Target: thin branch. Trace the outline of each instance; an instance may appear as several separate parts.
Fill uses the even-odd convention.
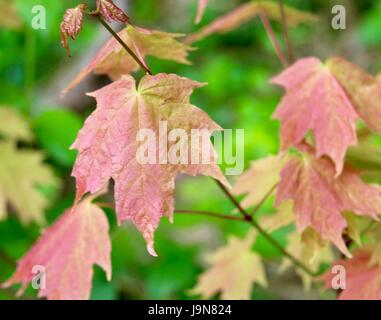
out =
[[[267,199],[270,197],[277,187],[278,185],[278,183],[276,183],[265,195],[261,200],[255,207],[252,212],[251,216],[254,217],[259,210]]]
[[[227,220],[232,220],[242,222],[246,222],[247,220],[243,218],[229,215],[225,214],[222,214],[214,212],[207,211],[191,210],[175,210],[175,213],[180,214],[187,214],[202,215],[217,218]]]
[[[317,274],[314,272],[307,266],[302,262],[296,258],[282,247],[282,245],[280,244],[266,231],[252,218],[240,204],[223,184],[216,180],[216,181],[219,186],[228,197],[241,213],[246,221],[250,222],[253,227],[267,240],[271,243],[274,248],[275,248],[292,262],[296,266],[314,278]]]
[[[223,214],[215,212],[199,210],[182,210],[178,209],[180,210],[175,210],[175,213],[180,214],[185,214],[202,215],[220,219],[227,220],[232,220],[241,222],[245,222],[246,220],[241,217],[232,216],[232,215]],[[114,204],[106,202],[95,202],[94,204],[100,207],[105,208],[115,209],[115,208]]]
[[[288,61],[285,56],[282,50],[279,42],[277,39],[270,22],[266,14],[262,13],[261,12],[260,17],[260,18],[265,29],[272,43],[276,53],[283,66],[286,67],[289,65]]]
[[[96,16],[104,27],[109,31],[112,36],[116,39],[129,54],[139,65],[147,74],[152,75],[152,74],[151,70],[147,67],[145,63],[141,61],[137,55],[128,46],[119,36],[103,18],[99,15],[94,15],[94,14],[91,16]]]
[[[281,14],[282,28],[283,34],[287,49],[288,55],[288,59],[289,63],[293,63],[295,61],[295,57],[292,46],[291,41],[288,30],[287,18],[284,5],[283,0],[278,0]]]

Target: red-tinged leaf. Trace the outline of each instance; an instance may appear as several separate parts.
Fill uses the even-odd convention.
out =
[[[146,56],[153,56],[161,59],[174,61],[180,63],[189,64],[191,63],[187,60],[188,52],[193,49],[189,46],[178,41],[177,38],[182,37],[182,34],[175,34],[152,30],[148,30],[129,26],[118,33],[122,40],[142,59]],[[139,66],[136,62],[114,38],[111,38],[99,52],[89,65],[83,69],[71,83],[64,89],[63,94],[66,93],[77,85],[88,75],[93,72],[97,74],[107,74],[111,79],[115,80],[119,79],[122,75],[131,73],[138,70]]]
[[[197,24],[199,24],[201,21],[203,17],[208,1],[209,0],[199,0],[198,8],[196,17],[195,22]]]
[[[202,39],[214,33],[225,33],[234,30],[244,23],[254,18],[260,14],[265,14],[270,18],[276,20],[281,21],[281,13],[279,5],[275,2],[271,1],[251,1],[240,6],[229,13],[217,19],[210,24],[186,38],[186,43],[191,43]],[[316,17],[313,14],[295,9],[285,5],[285,10],[287,21],[290,26],[295,26],[304,22],[311,22],[316,21]]]
[[[168,149],[161,149],[159,139],[166,139],[166,133],[174,129],[184,129],[189,138],[192,129],[202,129],[207,131],[209,137],[212,132],[221,129],[206,113],[189,103],[189,98],[193,90],[203,85],[194,81],[174,75],[161,74],[154,76],[145,76],[136,88],[135,80],[130,76],[125,76],[110,85],[90,94],[97,99],[97,109],[87,120],[76,141],[73,146],[79,153],[73,172],[77,185],[77,199],[87,192],[95,193],[102,189],[111,177],[115,182],[115,192],[116,210],[119,223],[130,220],[135,224],[147,242],[149,252],[154,256],[153,241],[154,230],[158,227],[161,216],[168,216],[172,220],[174,208],[174,179],[179,172],[194,175],[202,174],[212,176],[228,186],[228,183],[215,163],[214,149],[210,141],[200,148],[189,141],[189,155],[195,154],[202,158],[202,152],[207,152],[207,156],[211,159],[211,164],[185,164],[194,162],[187,158],[184,164],[170,163],[162,158],[175,143],[168,142]],[[137,134],[143,130],[153,130],[156,141],[149,147],[154,152],[154,164],[141,164],[137,157],[138,151],[148,144],[137,140]],[[159,131],[161,121],[167,121],[167,130]]]
[[[70,48],[68,42],[68,37],[75,40],[82,28],[83,22],[83,12],[86,8],[86,4],[81,4],[76,7],[69,9],[65,12],[63,20],[60,27],[61,35],[61,41],[62,45],[67,51],[67,55],[70,56]]]
[[[367,73],[359,67],[340,57],[333,57],[326,62],[329,69],[334,75],[345,90],[353,103],[356,111],[369,127],[371,129],[379,133],[381,132],[381,80],[379,77],[375,77]]]
[[[232,192],[235,195],[247,194],[241,204],[246,208],[256,205],[262,201],[265,196],[275,188],[279,181],[280,177],[280,172],[287,160],[287,155],[278,155],[276,156],[271,156],[261,159],[252,162],[249,169],[237,179],[236,183],[233,187]]]
[[[91,202],[91,198],[89,197],[76,206],[68,210],[48,229],[42,235],[34,246],[18,263],[16,272],[3,286],[8,287],[16,283],[22,284],[19,294],[23,293],[26,288],[36,275],[33,270],[34,266],[44,267],[45,273],[41,276],[45,277],[45,287],[40,288],[39,297],[45,297],[51,300],[82,300],[89,299],[92,285],[93,265],[97,264],[105,270],[109,281],[111,277],[111,263],[110,259],[111,243],[108,232],[109,228],[107,218],[102,210]]]
[[[303,141],[308,131],[312,130],[314,134],[316,145],[317,156],[328,155],[335,163],[337,176],[342,172],[346,152],[349,146],[357,144],[357,140],[355,124],[357,116],[350,101],[342,88],[335,78],[323,64],[317,58],[309,57],[300,60],[272,80],[272,82],[286,88],[286,93],[276,111],[274,117],[281,121],[281,131],[282,149],[284,150]]]
[[[324,277],[326,289],[332,289],[333,278],[338,276],[338,274],[331,271],[334,266],[340,266],[344,268],[345,272],[345,289],[340,292],[339,297],[340,300],[381,300],[381,265],[371,263],[371,258],[372,254],[370,250],[363,249],[355,252],[354,257],[350,259],[336,261],[325,275]]]
[[[351,211],[358,215],[368,216],[377,220],[377,216],[381,211],[381,192],[379,186],[371,185],[367,184],[362,181],[358,172],[346,167],[338,178],[335,178],[335,169],[331,161],[325,158],[316,158],[313,154],[314,150],[310,150],[301,157],[296,156],[291,159],[281,172],[281,180],[277,191],[276,200],[276,206],[287,200],[293,200],[296,223],[300,232],[303,232],[306,228],[311,227],[321,235],[322,239],[332,241],[342,252],[348,256],[350,255],[342,238],[343,231],[347,227],[347,223],[343,215],[343,211]]]
[[[113,0],[97,0],[96,2],[97,6],[97,10],[106,21],[110,22],[113,20],[117,22],[125,23],[129,23],[129,19],[127,15],[124,12],[124,11],[114,4]]]

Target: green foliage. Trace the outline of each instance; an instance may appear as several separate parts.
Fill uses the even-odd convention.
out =
[[[82,118],[72,111],[63,109],[53,109],[51,110],[47,110],[42,113],[33,120],[33,128],[39,142],[54,162],[61,166],[69,168],[73,165],[76,156],[76,152],[69,149],[76,137],[78,132],[82,125]]]

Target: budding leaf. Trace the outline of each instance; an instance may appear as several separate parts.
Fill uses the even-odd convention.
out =
[[[124,76],[119,80],[89,95],[97,99],[97,109],[86,121],[73,146],[79,153],[72,174],[76,179],[78,200],[87,192],[95,193],[103,189],[110,179],[115,180],[115,191],[116,211],[119,223],[130,219],[143,235],[147,243],[149,252],[154,256],[153,241],[154,233],[162,216],[167,216],[173,220],[175,176],[179,173],[185,173],[192,176],[200,174],[214,177],[228,186],[228,183],[215,162],[215,152],[209,139],[211,132],[222,129],[200,109],[190,104],[190,96],[193,90],[203,84],[175,75],[159,74],[155,76],[144,76],[137,87],[134,79],[128,75]],[[161,149],[160,145],[168,132],[176,129],[186,133],[188,143],[168,141],[168,147]],[[181,163],[173,163],[163,158],[173,146],[178,146],[184,143],[186,152],[181,157]],[[193,129],[207,130],[207,142],[202,145],[188,141]],[[193,163],[190,158],[192,154],[198,155],[200,160],[205,149],[211,164]],[[154,141],[140,141],[137,136],[147,130],[154,135]],[[140,161],[139,152],[147,148],[148,154],[154,153],[147,163]],[[160,126],[164,121],[168,129],[160,130]]]
[[[86,300],[90,298],[94,264],[99,265],[107,273],[107,279],[111,280],[111,242],[109,236],[109,227],[107,218],[102,210],[91,202],[91,198],[89,197],[74,207],[68,210],[50,227],[44,232],[38,241],[24,257],[18,262],[16,271],[10,279],[3,286],[8,287],[16,283],[22,284],[19,294],[23,293],[28,285],[36,275],[32,273],[34,265],[44,267],[45,273],[41,275],[45,278],[45,287],[41,287],[39,291],[39,297],[45,297],[51,300]]]
[[[97,10],[106,21],[110,22],[113,20],[117,22],[125,23],[129,23],[129,19],[127,15],[124,12],[124,11],[114,4],[113,0],[97,0],[96,2],[97,6]]]
[[[61,41],[63,48],[67,49],[67,54],[69,57],[71,56],[70,49],[68,42],[68,37],[75,40],[77,36],[80,32],[82,28],[83,22],[83,12],[86,8],[86,4],[81,4],[76,7],[69,9],[65,12],[63,20],[60,27],[61,33]]]

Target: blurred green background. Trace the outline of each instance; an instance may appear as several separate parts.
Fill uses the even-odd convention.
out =
[[[50,224],[73,202],[74,180],[69,177],[76,153],[68,149],[86,117],[95,107],[93,100],[84,94],[109,82],[107,78],[92,76],[64,99],[59,98],[60,92],[73,77],[92,57],[109,36],[93,21],[87,20],[83,31],[75,42],[71,41],[73,59],[68,59],[60,43],[59,27],[64,11],[82,1],[44,0],[14,0],[22,25],[14,29],[0,26],[0,104],[19,109],[29,121],[37,141],[28,147],[44,150],[47,159],[63,182],[61,192],[51,194],[53,206],[45,213]],[[185,66],[148,57],[147,61],[154,72],[171,72],[210,84],[194,93],[192,102],[203,109],[224,128],[239,128],[245,130],[245,167],[253,160],[278,151],[278,123],[270,118],[280,98],[280,90],[269,84],[268,79],[283,69],[258,18],[234,31],[223,35],[214,35],[196,44],[198,50],[191,53],[192,66]],[[116,227],[114,214],[110,209],[108,216],[111,222],[113,277],[111,284],[107,282],[102,271],[96,270],[92,295],[93,299],[189,299],[188,291],[204,268],[204,255],[225,243],[228,234],[244,235],[247,227],[239,223],[188,215],[176,215],[174,226],[164,219],[156,235],[156,248],[159,254],[158,258],[149,257],[143,240],[132,225]],[[332,55],[342,55],[370,71],[377,73],[381,68],[381,2],[370,0],[336,1],[317,0],[286,0],[286,4],[317,14],[320,19],[319,23],[292,28],[290,32],[297,56],[317,55],[323,59]],[[190,33],[246,1],[230,0],[211,0],[203,20],[198,27],[193,23],[197,5],[197,0],[123,0],[115,2],[125,7],[135,25],[172,32]],[[211,179],[200,177],[195,178],[179,177],[176,192],[176,208],[181,209],[195,209],[229,213],[234,209]],[[0,222],[0,281],[7,279],[14,270],[15,263],[31,246],[41,233],[37,225],[23,226],[13,214],[7,220]],[[253,299],[315,298],[321,295],[317,292],[304,293],[300,281],[292,272],[283,276],[277,275],[271,262],[280,260],[277,252],[261,237],[254,248],[268,260],[269,289],[265,289],[255,286]],[[343,4],[347,10],[347,31],[331,30],[331,7],[336,4]],[[31,29],[32,7],[37,4],[45,6],[47,14],[47,30],[35,30]],[[0,290],[0,299],[13,299],[13,290]],[[287,230],[281,230],[274,236],[284,244]],[[262,209],[263,214],[272,211],[270,200]],[[279,22],[272,22],[280,40],[281,35]],[[33,298],[37,294],[30,289],[24,297]]]

